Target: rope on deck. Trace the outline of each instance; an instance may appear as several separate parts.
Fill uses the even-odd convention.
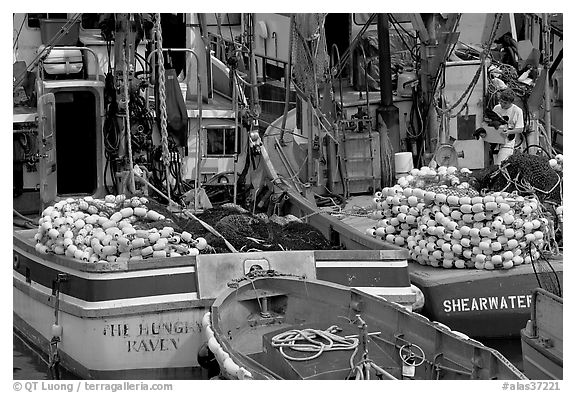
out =
[[[306,361],[314,359],[320,356],[324,352],[340,350],[352,350],[357,348],[359,343],[358,338],[347,338],[334,334],[341,329],[334,325],[325,330],[315,329],[306,329],[300,330],[296,329],[288,330],[273,337],[271,342],[272,346],[278,348],[282,355],[287,359],[293,361]],[[288,355],[284,352],[284,348],[288,348],[294,351],[314,353],[312,355],[304,357],[295,357]],[[318,340],[323,339],[323,341]]]

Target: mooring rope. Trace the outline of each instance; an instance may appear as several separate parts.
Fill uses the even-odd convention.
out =
[[[315,329],[301,329],[303,330],[294,329],[286,331],[277,335],[272,338],[272,346],[278,348],[282,355],[287,359],[293,361],[306,361],[314,359],[320,356],[324,352],[340,350],[352,350],[357,348],[359,343],[358,337],[347,338],[333,334],[341,329],[334,325],[325,330]],[[295,351],[312,353],[312,355],[303,357],[295,357],[288,355],[284,352],[284,348],[288,348]],[[318,340],[322,338],[325,342]]]

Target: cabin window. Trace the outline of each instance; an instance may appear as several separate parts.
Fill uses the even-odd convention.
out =
[[[238,143],[236,147],[234,147],[235,135],[234,128],[232,127],[221,128],[217,127],[213,128],[206,128],[207,142],[206,156],[231,156],[240,151],[240,135],[238,135]]]
[[[40,19],[67,19],[68,17],[67,13],[27,13],[28,28],[40,28]]]

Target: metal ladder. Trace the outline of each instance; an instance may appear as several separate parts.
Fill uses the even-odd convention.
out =
[[[364,119],[358,119],[358,121],[353,121],[355,124],[355,130],[351,132],[344,129],[340,136],[341,141],[340,148],[341,159],[343,163],[343,179],[346,184],[345,191],[345,197],[349,197],[350,193],[350,182],[356,180],[371,179],[372,186],[372,190],[376,190],[376,177],[374,165],[373,142],[372,128],[369,126],[367,133],[357,131],[360,123],[370,123]],[[357,140],[367,140],[369,153],[368,155],[349,157],[346,146],[351,141]],[[355,161],[369,161],[370,170],[368,176],[350,176],[348,163]],[[356,135],[366,135],[361,138],[351,138],[351,135]]]

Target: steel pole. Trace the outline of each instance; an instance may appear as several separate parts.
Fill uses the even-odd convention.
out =
[[[549,75],[550,67],[550,27],[549,23],[548,14],[544,12],[543,16],[544,38],[544,70],[545,74],[544,95],[544,116],[545,130],[548,141],[552,142],[551,133],[551,117],[550,94],[550,80],[549,82],[550,74]],[[547,149],[549,154],[552,152]]]

